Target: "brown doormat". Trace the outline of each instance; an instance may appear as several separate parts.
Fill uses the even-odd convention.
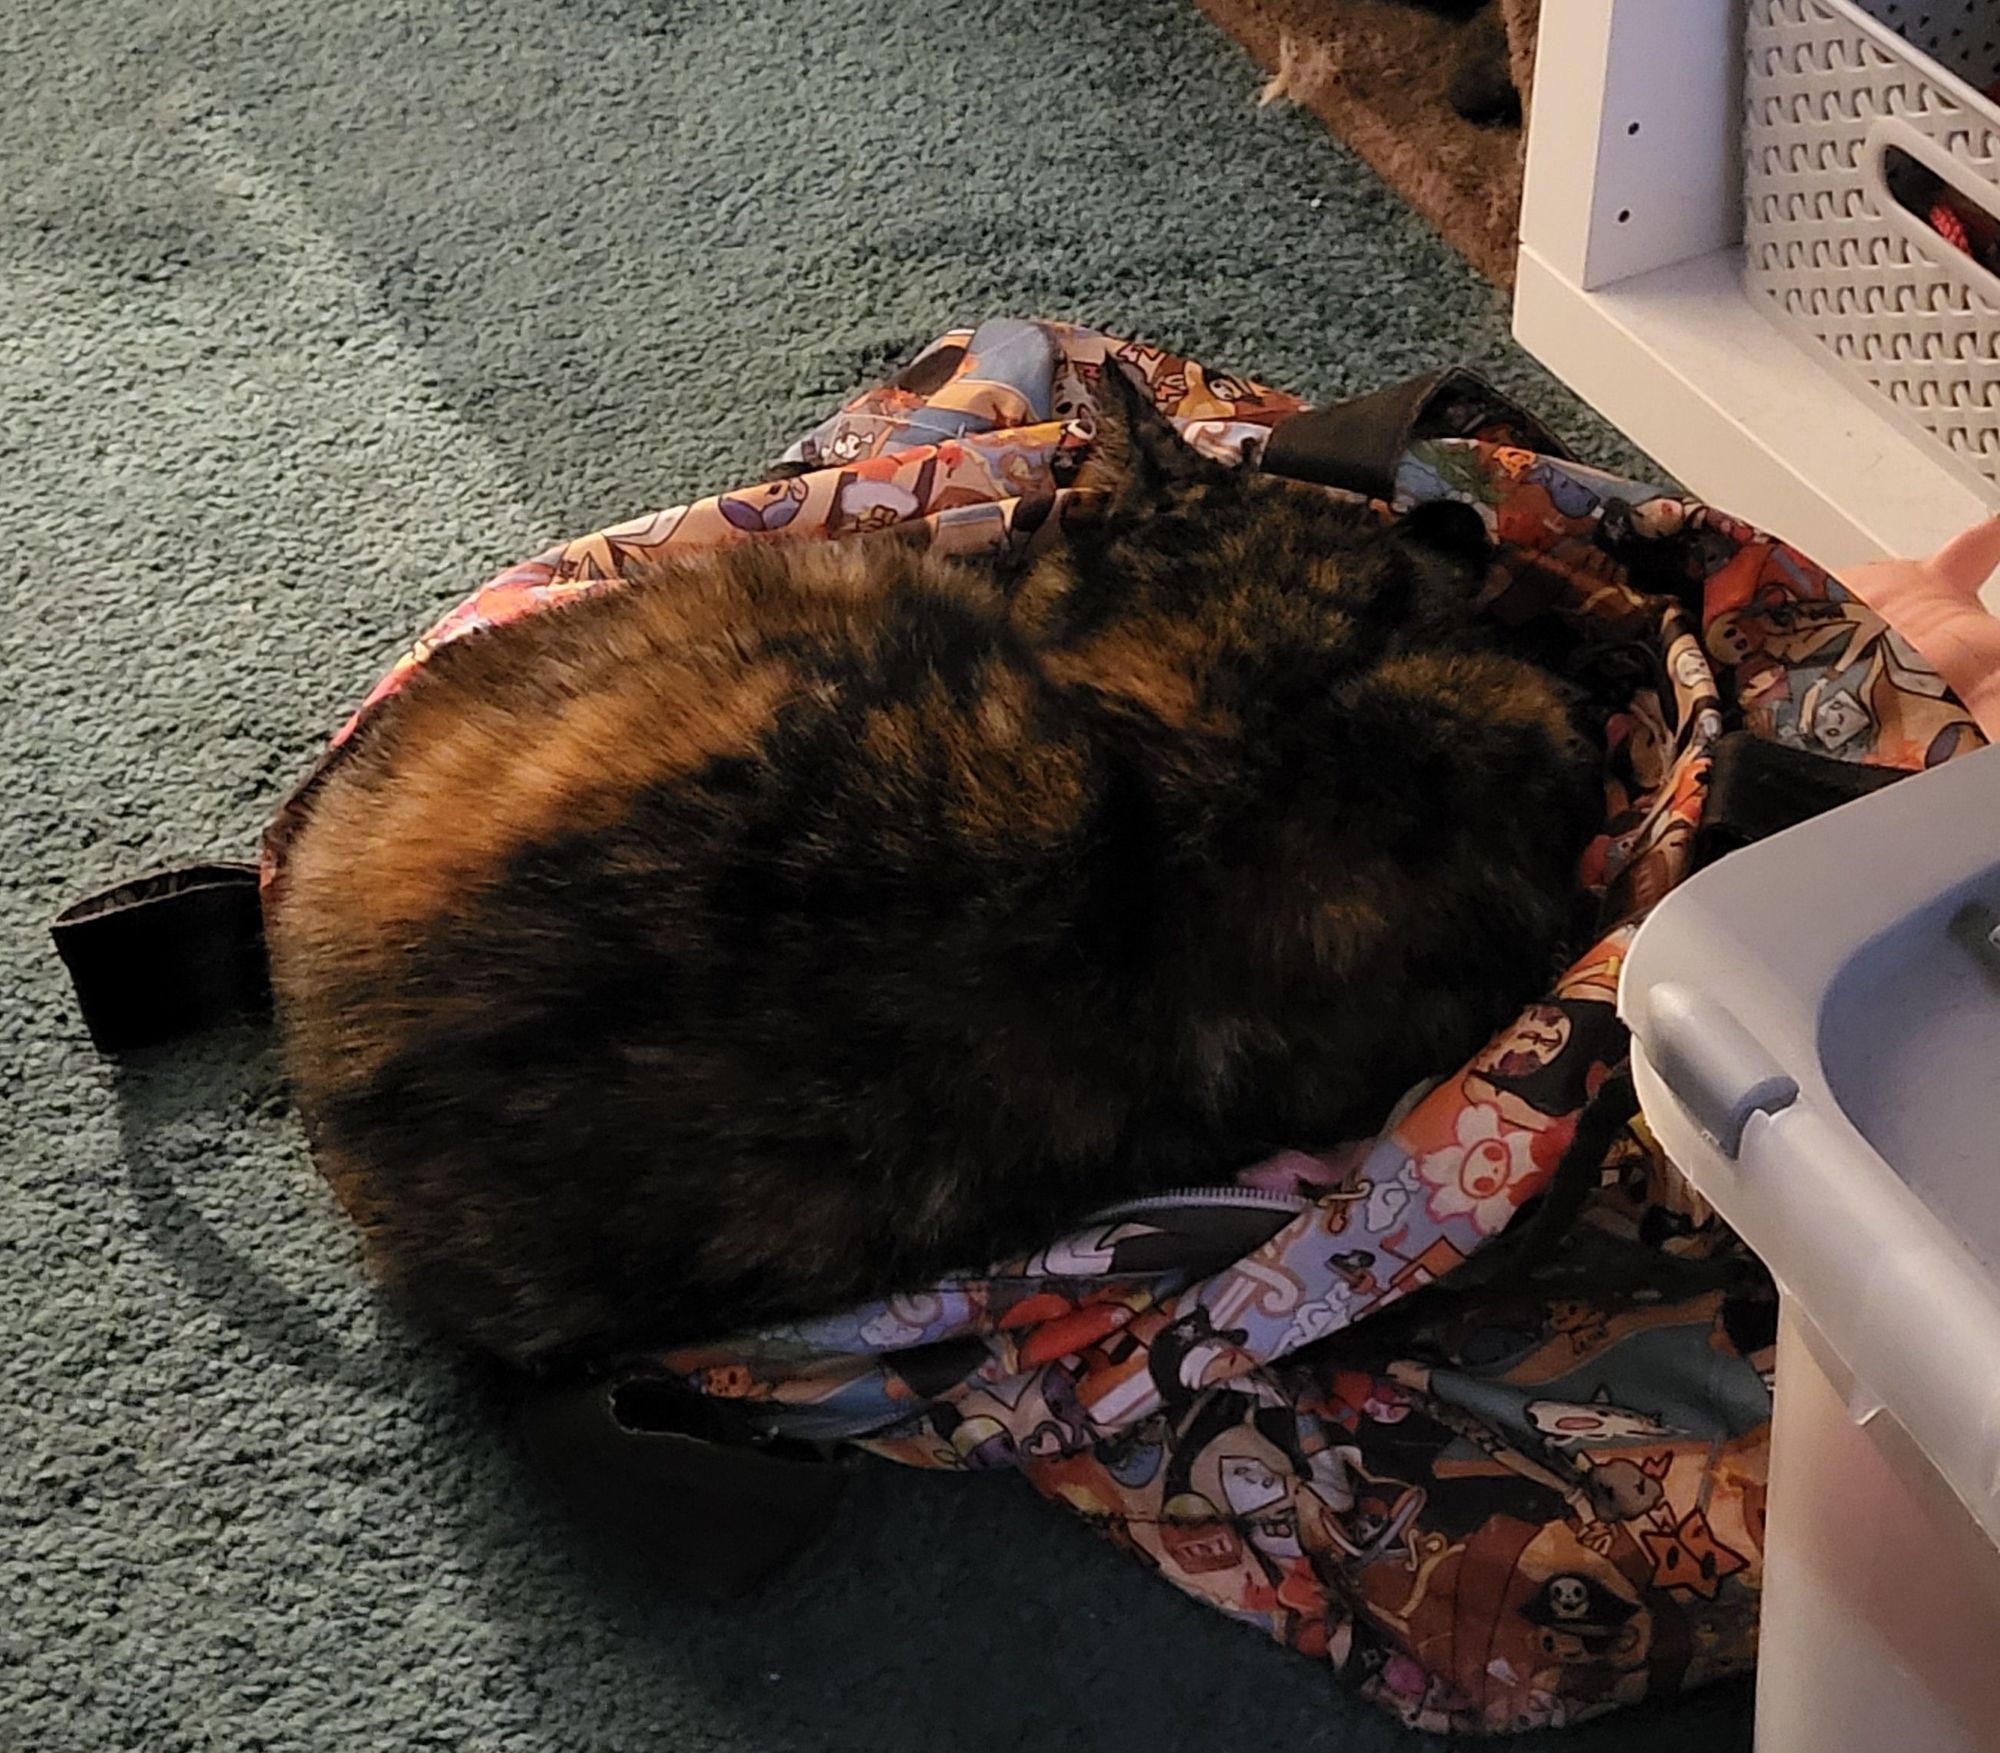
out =
[[[1513,284],[1523,172],[1523,133],[1520,127],[1475,125],[1458,116],[1446,99],[1461,25],[1396,0],[1198,0],[1203,10],[1273,74],[1269,95],[1298,103],[1318,116],[1482,272],[1502,287]],[[1540,0],[1502,0],[1518,83],[1527,91]]]

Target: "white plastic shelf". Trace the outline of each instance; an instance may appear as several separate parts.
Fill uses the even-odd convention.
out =
[[[1996,507],[1763,315],[1741,283],[1740,9],[1723,0],[1544,0],[1513,326],[1523,346],[1697,495],[1774,532],[1833,569],[1892,554],[1925,554]],[[1986,594],[2000,608],[2000,578]]]

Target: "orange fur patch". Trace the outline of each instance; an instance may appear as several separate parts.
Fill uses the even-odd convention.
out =
[[[605,827],[619,819],[639,791],[690,773],[719,757],[753,754],[796,680],[790,666],[770,660],[739,674],[720,678],[695,665],[655,663],[628,684],[565,701],[559,715],[528,722],[505,706],[447,690],[411,689],[399,724],[394,770],[370,772],[352,784],[336,773],[313,806],[312,819],[293,847],[285,886],[297,897],[336,886],[343,930],[379,940],[404,937],[501,870],[522,850],[561,833]]]
[[[1084,687],[1142,709],[1170,728],[1186,730],[1193,722],[1201,699],[1193,673],[1193,630],[1156,620],[1118,626],[1075,648],[1048,653],[1042,662],[1045,673],[1058,685]]]

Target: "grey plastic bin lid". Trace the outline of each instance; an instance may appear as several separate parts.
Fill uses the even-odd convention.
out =
[[[1961,758],[1735,854],[1676,889],[1641,928],[1623,971],[1619,1008],[1634,1032],[1635,1073],[1657,1130],[1691,1140],[1678,1165],[1762,1258],[1854,1376],[1858,1396],[1896,1416],[1991,1538],[2000,1546],[2000,940],[2000,748]]]

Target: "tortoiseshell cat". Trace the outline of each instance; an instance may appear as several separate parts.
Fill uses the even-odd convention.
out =
[[[1080,486],[1102,496],[1008,591],[996,573],[885,538],[746,544],[663,563],[652,576],[447,645],[368,721],[308,804],[271,906],[270,943],[291,1072],[318,1154],[389,1278],[419,1311],[462,1339],[519,1363],[573,1362],[826,1308],[1036,1245],[1109,1201],[1217,1177],[1269,1147],[1365,1133],[1412,1082],[1458,1063],[1550,978],[1574,900],[1574,866],[1600,804],[1594,761],[1551,680],[1493,648],[1471,608],[1486,542],[1469,510],[1441,507],[1388,527],[1329,493],[1200,458],[1113,368]]]

